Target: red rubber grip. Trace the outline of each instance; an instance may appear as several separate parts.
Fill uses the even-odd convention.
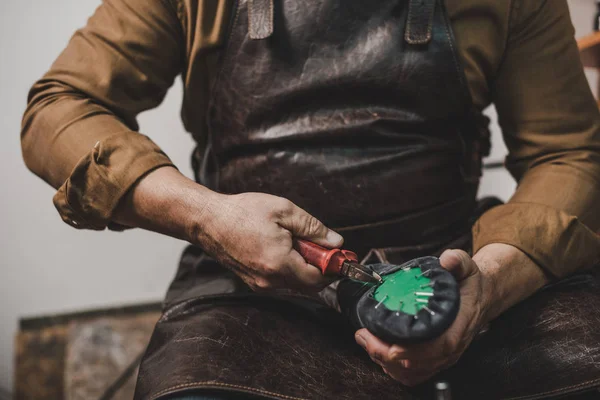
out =
[[[358,262],[358,258],[356,254],[350,251],[338,249],[328,249],[306,240],[299,239],[294,241],[294,249],[297,250],[308,263],[320,269],[324,275],[339,275],[343,264],[346,261]]]

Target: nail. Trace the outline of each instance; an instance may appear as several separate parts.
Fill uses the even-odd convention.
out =
[[[400,310],[401,312],[403,307],[404,302],[402,301],[400,301],[399,307],[399,311],[395,313],[396,317],[397,316],[401,315],[399,313]]]
[[[343,242],[343,237],[339,234],[331,230],[329,230],[326,237],[327,240],[330,244],[335,245],[341,244],[342,240]]]
[[[435,312],[430,309],[426,306],[423,306],[423,309],[430,313],[433,317],[435,314]]]
[[[388,295],[385,295],[383,299],[375,306],[376,310],[388,297]]]
[[[360,335],[356,335],[355,338],[356,342],[364,349],[366,350],[366,348],[367,344],[365,339],[361,336]]]
[[[428,292],[414,292],[415,296],[420,296],[433,297],[434,295],[434,293]]]
[[[416,279],[417,277],[417,279],[422,276],[426,276],[430,274],[431,270],[427,270],[425,271],[420,274],[415,276]]]

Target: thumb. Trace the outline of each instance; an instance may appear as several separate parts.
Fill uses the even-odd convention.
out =
[[[445,250],[440,257],[440,263],[442,267],[452,273],[457,280],[460,281],[477,272],[477,267],[475,263],[465,251],[452,249],[454,250]]]
[[[328,228],[316,218],[300,208],[294,205],[291,212],[281,219],[279,223],[283,228],[287,229],[292,233],[293,237],[305,239],[325,247],[332,248],[340,247],[343,243],[343,239],[341,235]]]

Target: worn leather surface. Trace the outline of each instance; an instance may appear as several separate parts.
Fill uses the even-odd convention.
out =
[[[230,393],[246,393],[274,399],[432,399],[433,381],[444,379],[450,381],[455,399],[542,399],[576,393],[600,386],[600,299],[600,265],[589,274],[577,276],[549,287],[509,310],[491,324],[489,331],[476,339],[455,366],[417,388],[406,388],[387,377],[353,341],[354,330],[348,318],[327,306],[320,299],[297,294],[259,295],[251,292],[237,276],[219,265],[199,249],[189,246],[183,255],[177,276],[169,290],[163,315],[157,325],[140,368],[135,399],[153,399],[176,393],[182,394],[190,390],[215,390]],[[386,261],[400,264],[414,257],[426,254],[438,255],[446,248],[470,248],[470,236],[466,233],[441,246],[434,243],[388,249],[376,249],[368,253],[363,262],[370,263]],[[499,203],[495,198],[480,201],[472,219]]]
[[[248,14],[249,36],[252,39],[266,39],[273,33],[274,17],[274,0],[248,0]]]
[[[275,1],[273,33],[265,40],[252,40],[254,28],[248,24],[250,10],[264,9],[265,0],[240,0],[234,13],[230,35],[211,97],[208,150],[194,163],[202,168],[196,173],[202,183],[218,191],[229,193],[259,191],[286,197],[333,228],[342,229],[359,225],[376,224],[454,203],[453,212],[444,214],[445,227],[464,222],[473,209],[475,185],[466,172],[480,175],[470,167],[472,160],[469,144],[475,140],[470,96],[453,42],[453,37],[443,2],[435,0],[431,8],[431,18],[413,18],[414,28],[423,23],[431,27],[431,39],[427,45],[411,45],[405,41],[409,2],[393,0],[371,1],[353,0]]]
[[[487,398],[511,398],[546,399],[600,386],[600,306],[600,282],[598,265],[592,273],[575,276],[546,289],[508,311],[492,323],[489,332],[474,342],[457,365],[438,377],[453,382],[453,391],[456,399]]]
[[[385,387],[369,393],[364,392],[365,387],[378,382],[382,384],[388,381],[353,342],[353,333],[337,313],[316,303],[306,302],[306,309],[285,301],[251,295],[229,300],[221,295],[218,299],[191,300],[171,308],[160,322],[153,336],[138,378],[136,399],[148,399],[186,388],[212,388],[260,394],[268,398],[316,398],[367,399],[374,395],[385,395]]]
[[[167,307],[155,330],[140,369],[135,399],[150,399],[191,389],[212,389],[259,394],[266,398],[287,399],[430,399],[432,395],[432,381],[411,390],[389,379],[353,340],[353,330],[341,315],[314,299],[298,296],[263,296],[246,292],[234,294],[198,296],[177,302]],[[597,275],[589,274],[574,277],[546,289],[510,310],[492,323],[490,330],[475,341],[456,365],[436,378],[449,380],[455,399],[478,399],[545,398],[580,391],[600,384],[600,281]],[[219,267],[205,256],[194,273],[201,282],[202,270],[208,271],[208,280],[212,282]],[[223,281],[231,280],[231,287],[242,285],[237,278],[221,268]]]

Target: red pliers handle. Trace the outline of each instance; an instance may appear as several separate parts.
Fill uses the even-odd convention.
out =
[[[294,249],[299,252],[308,263],[320,269],[324,275],[332,276],[341,276],[345,261],[346,262],[358,263],[358,258],[356,253],[347,250],[337,249],[327,249],[316,244],[302,239],[298,239],[294,241]]]

